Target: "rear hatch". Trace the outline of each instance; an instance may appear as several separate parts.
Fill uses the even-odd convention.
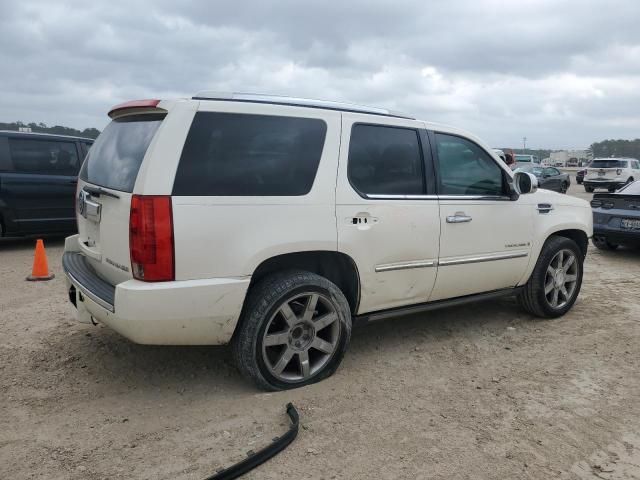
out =
[[[603,181],[608,181],[616,179],[620,175],[622,174],[622,169],[627,168],[627,162],[623,160],[594,160],[586,170],[585,179],[596,181],[600,180]]]
[[[133,277],[130,255],[129,234],[129,225],[132,194],[142,161],[166,113],[139,113],[125,115],[114,119],[103,131],[90,149],[79,175],[77,197],[77,217],[80,249],[98,275],[114,285]]]

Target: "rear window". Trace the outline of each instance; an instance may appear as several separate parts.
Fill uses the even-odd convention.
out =
[[[80,173],[80,178],[90,183],[112,189],[127,192],[132,192],[140,166],[148,147],[165,115],[149,114],[123,117],[113,120],[105,129],[90,148]]]
[[[635,181],[627,186],[620,190],[619,189],[619,193],[627,195],[640,195],[640,181]]]
[[[12,169],[16,173],[39,174],[70,176],[76,176],[80,165],[75,142],[71,141],[58,141],[27,138],[9,138],[9,148],[11,157]]]
[[[311,190],[323,149],[326,133],[326,123],[319,119],[211,112],[197,112],[185,143],[174,183],[173,195],[182,196],[296,196],[305,195]]]
[[[589,166],[589,168],[627,168],[627,161],[623,160],[594,160]]]
[[[532,157],[527,155],[515,155],[515,160],[518,162],[530,162],[532,161]]]

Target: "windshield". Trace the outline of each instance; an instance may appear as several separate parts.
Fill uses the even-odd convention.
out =
[[[99,136],[89,151],[80,173],[80,178],[93,184],[116,190],[127,192],[132,192],[144,155],[164,116],[155,114],[127,116],[113,120]]]
[[[623,194],[628,195],[640,195],[640,181],[635,181],[617,192]]]
[[[589,166],[589,168],[627,168],[627,160],[594,160]]]
[[[528,155],[515,155],[515,160],[518,162],[527,162],[531,163],[532,161],[532,156]]]

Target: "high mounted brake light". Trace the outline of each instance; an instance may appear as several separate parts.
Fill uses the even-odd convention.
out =
[[[143,100],[134,100],[122,103],[112,107],[108,114],[109,118],[114,118],[118,112],[121,112],[122,110],[137,109],[152,109],[156,108],[160,101],[159,99],[145,99]]]
[[[173,227],[171,196],[157,196],[133,195],[131,199],[129,236],[130,246],[130,253],[133,275],[136,279],[150,282],[175,280]]]

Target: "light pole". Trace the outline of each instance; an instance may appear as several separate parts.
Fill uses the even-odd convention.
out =
[[[526,153],[526,144],[527,138],[525,137],[527,136],[523,137],[523,149]]]

